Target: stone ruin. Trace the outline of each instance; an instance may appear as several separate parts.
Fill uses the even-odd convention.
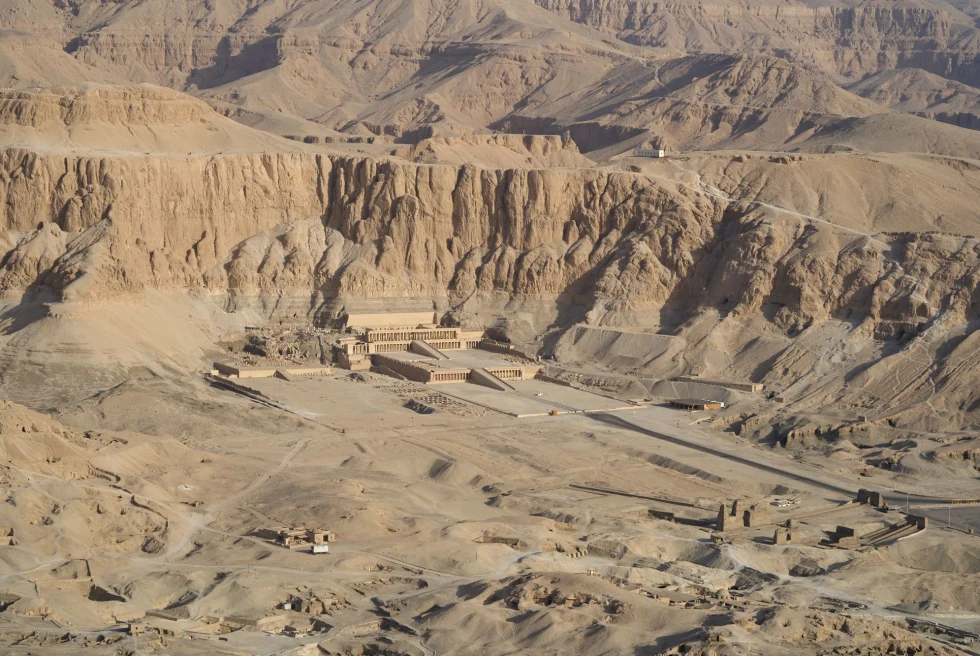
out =
[[[858,503],[868,505],[877,508],[887,509],[888,505],[883,496],[880,492],[862,488],[858,490],[857,501]]]
[[[730,513],[724,503],[720,505],[716,523],[716,530],[723,532],[743,527],[754,528],[770,525],[772,522],[768,507],[761,503],[753,505],[746,509],[739,515],[739,503],[736,499],[732,505]]]
[[[773,538],[773,544],[780,545],[789,544],[793,542],[793,534],[792,530],[786,527],[776,527]]]
[[[743,526],[753,528],[770,525],[772,523],[768,507],[760,503],[752,506],[744,511],[743,516]]]

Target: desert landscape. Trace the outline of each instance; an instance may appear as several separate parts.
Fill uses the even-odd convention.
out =
[[[0,652],[7,654],[390,656],[479,655],[980,655],[980,5],[961,0],[827,1],[477,0],[0,0]]]

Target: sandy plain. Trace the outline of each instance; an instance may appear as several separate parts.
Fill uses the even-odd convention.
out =
[[[784,452],[709,428],[713,415],[671,409],[658,400],[623,411],[518,417],[459,402],[472,384],[424,386],[375,374],[339,371],[327,377],[243,380],[285,410],[209,386],[201,373],[178,379],[144,373],[107,393],[72,404],[49,418],[9,403],[2,409],[8,503],[3,514],[18,544],[4,549],[4,590],[19,597],[2,616],[10,653],[70,653],[78,648],[186,653],[369,653],[378,647],[405,653],[504,653],[534,644],[535,653],[633,651],[656,653],[724,646],[737,650],[760,641],[787,650],[816,631],[827,631],[821,644],[845,648],[859,629],[864,643],[955,650],[952,637],[912,631],[907,618],[931,620],[966,631],[978,630],[975,576],[977,545],[966,523],[947,529],[934,520],[928,531],[878,546],[839,550],[819,543],[841,523],[867,533],[905,520],[897,508],[886,514],[862,504],[799,520],[791,545],[771,545],[775,525],[849,501],[861,486],[886,491],[911,489],[913,514],[941,496],[960,499],[974,489],[968,482],[872,473],[860,459]],[[255,535],[257,529],[280,526],[324,527],[338,535],[328,554],[291,551]],[[711,540],[719,504],[765,505],[772,518],[763,527],[729,530],[724,541]],[[441,392],[458,400],[432,414],[420,414],[405,407],[406,399]],[[287,616],[293,637],[234,623],[279,615]],[[674,513],[695,526],[654,519],[649,510]],[[474,623],[473,640],[461,646],[457,631]],[[485,536],[516,540],[514,545],[482,542]],[[127,635],[132,622],[147,627],[141,636]],[[770,504],[786,497],[797,502],[784,508]],[[280,609],[288,600],[307,612]]]
[[[8,1],[0,0],[0,636],[0,651],[13,654],[341,654],[345,655],[550,654],[977,654],[980,638],[980,419],[980,263],[979,10],[968,2],[671,2],[600,0]],[[334,366],[346,313],[421,310],[539,356],[547,380],[519,381],[509,393],[470,384],[423,386],[369,371],[254,381],[245,395],[215,384],[211,363]],[[300,526],[333,532],[328,554],[286,549],[267,538],[269,529]],[[721,411],[690,413],[668,404],[688,397],[724,401]],[[679,377],[693,376],[763,385],[753,394]],[[881,493],[888,509],[852,502],[862,488]],[[456,354],[472,367],[501,361],[486,351]],[[635,156],[642,146],[666,148],[663,160]],[[740,505],[717,531],[719,505]]]

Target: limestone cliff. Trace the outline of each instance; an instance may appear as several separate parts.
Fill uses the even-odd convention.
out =
[[[936,316],[977,319],[980,246],[975,238],[925,233],[864,236],[817,222],[777,220],[753,203],[731,202],[693,186],[630,172],[599,169],[481,169],[470,166],[430,166],[385,159],[309,154],[94,158],[53,156],[10,150],[0,154],[0,198],[6,210],[1,234],[7,244],[0,279],[7,297],[102,301],[137,295],[145,288],[298,300],[311,316],[334,298],[437,298],[451,304],[476,296],[543,301],[603,313],[644,313],[646,324],[678,325],[705,306],[736,316],[763,315],[789,334],[828,317],[846,320],[884,338],[912,334]]]

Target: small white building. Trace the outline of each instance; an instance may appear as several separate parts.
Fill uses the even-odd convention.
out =
[[[324,543],[319,544],[312,544],[312,554],[321,554],[329,552],[329,545]]]
[[[638,157],[661,158],[665,157],[665,149],[647,149],[639,148],[634,151],[634,156]]]

